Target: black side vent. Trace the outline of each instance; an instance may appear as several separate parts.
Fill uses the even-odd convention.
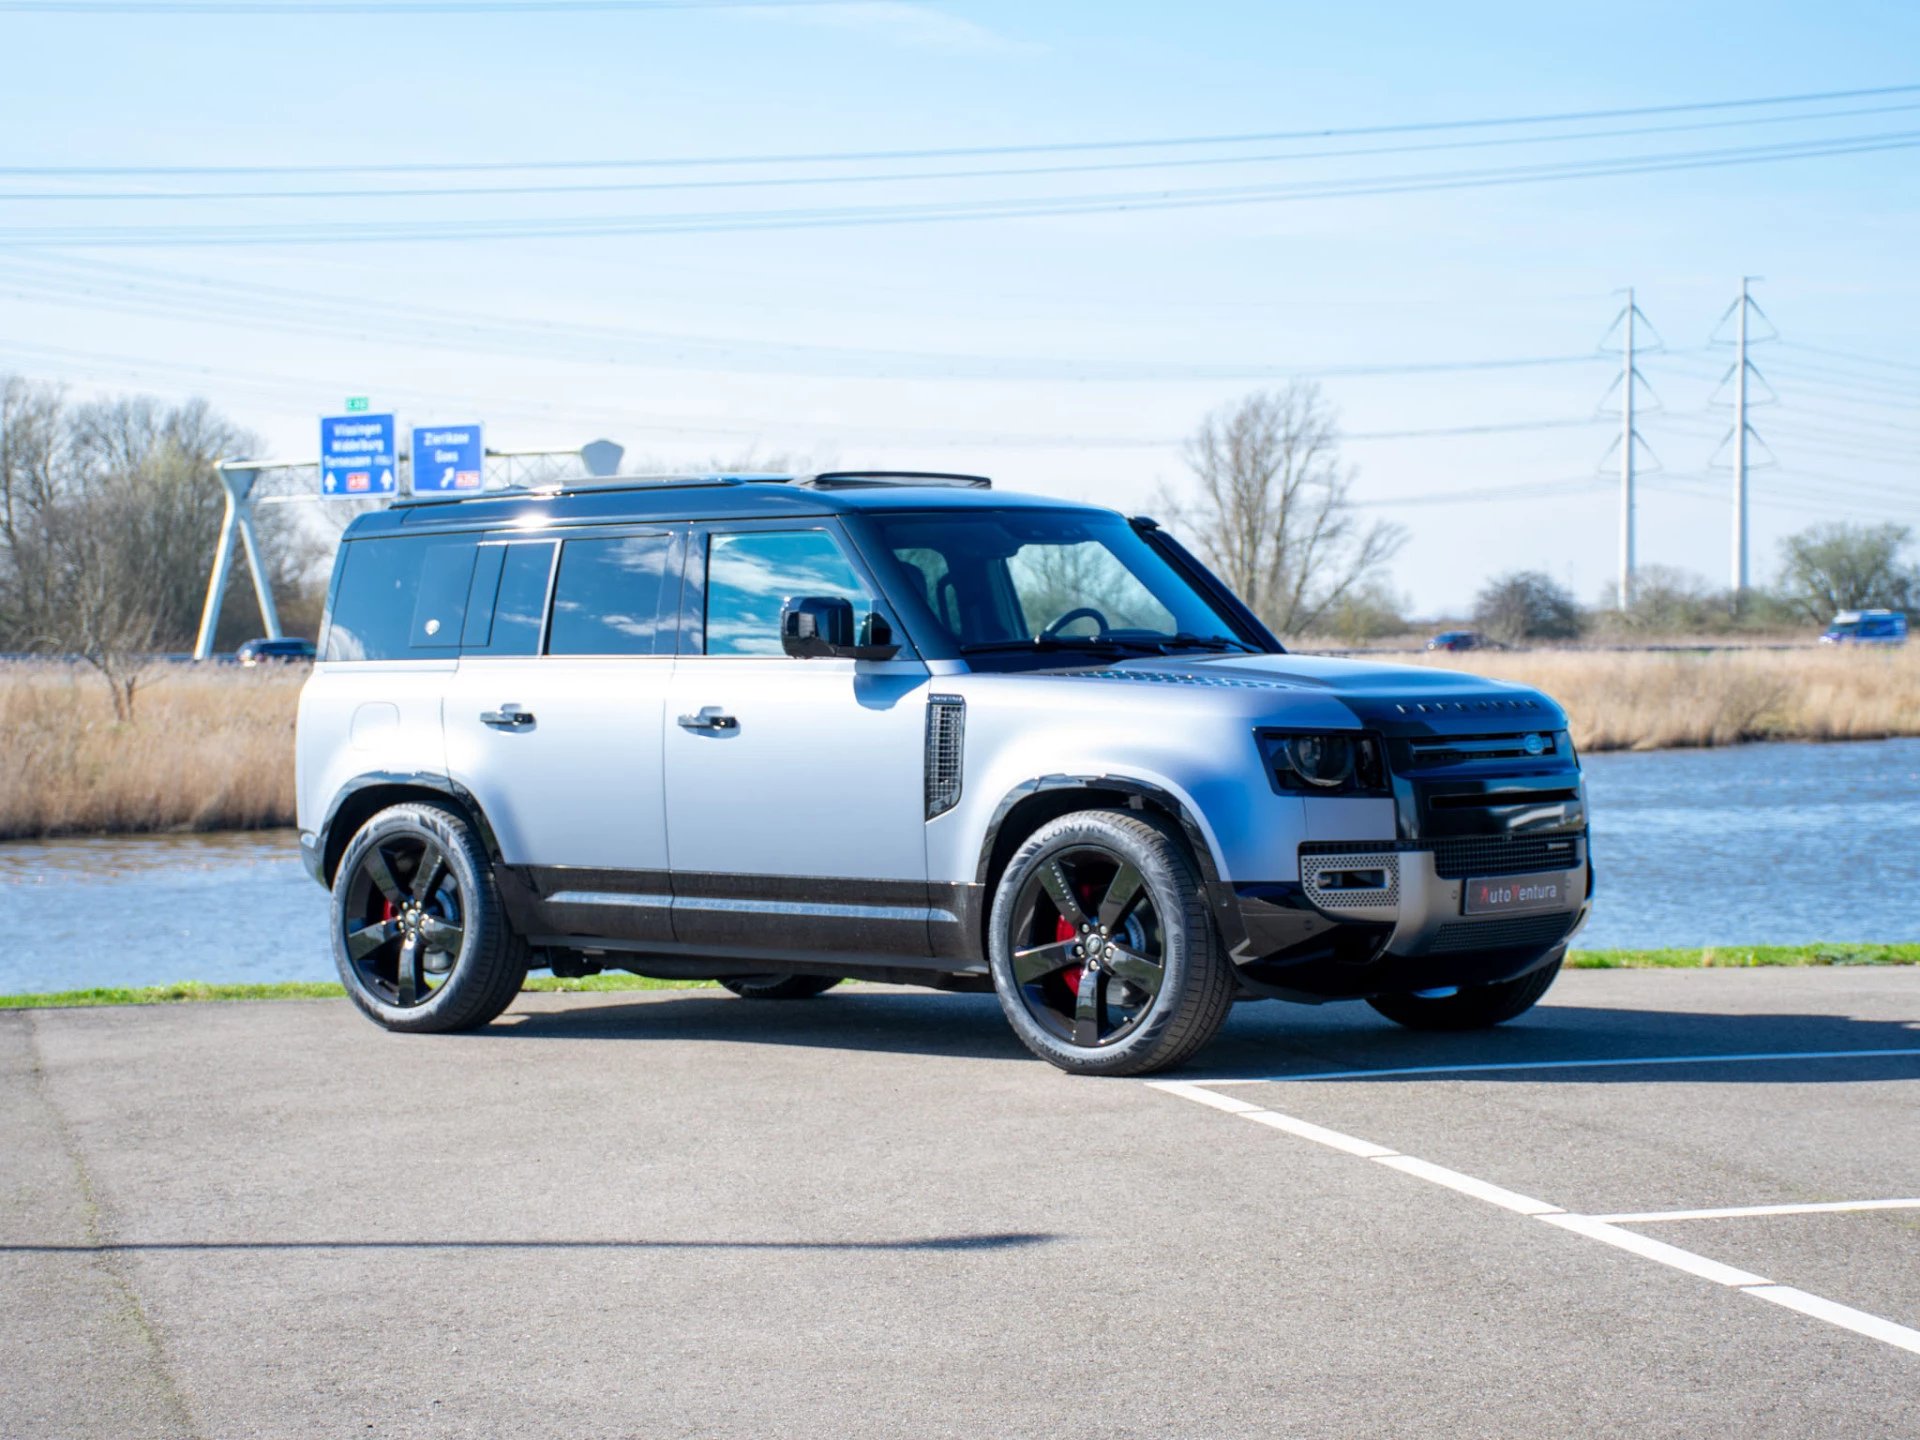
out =
[[[925,760],[925,785],[926,817],[931,819],[952,809],[961,798],[964,750],[965,701],[960,696],[932,695],[928,700]]]

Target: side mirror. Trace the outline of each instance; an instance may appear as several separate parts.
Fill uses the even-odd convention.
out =
[[[852,602],[842,597],[791,597],[783,603],[781,614],[781,634],[784,653],[793,658],[841,657],[868,660],[891,659],[900,650],[886,619],[877,613],[870,613],[857,626]]]

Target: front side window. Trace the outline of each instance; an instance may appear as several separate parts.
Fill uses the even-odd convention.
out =
[[[857,615],[873,610],[872,596],[833,537],[825,530],[720,532],[711,536],[707,566],[705,648],[708,655],[775,656],[784,654],[780,634],[780,610],[788,598],[823,596],[845,598],[853,602]]]
[[[656,534],[569,540],[563,545],[554,596],[547,653],[557,655],[653,655],[661,649],[661,601],[671,546],[669,536]]]
[[[1094,512],[1005,510],[919,514],[876,514],[869,521],[900,568],[903,579],[925,596],[931,613],[963,653],[1061,648],[1147,652],[1178,647],[1249,649],[1223,617],[1121,517]]]

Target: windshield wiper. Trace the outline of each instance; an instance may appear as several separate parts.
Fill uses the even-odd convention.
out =
[[[1214,651],[1237,650],[1247,653],[1260,653],[1255,647],[1239,639],[1225,636],[1200,636],[1184,632],[1158,639],[1153,642],[1165,652],[1177,648],[1192,648]]]

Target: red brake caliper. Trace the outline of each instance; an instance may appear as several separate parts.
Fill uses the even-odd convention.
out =
[[[1094,915],[1098,902],[1097,886],[1088,885],[1074,887],[1083,912],[1090,916]],[[1075,963],[1058,972],[1068,986],[1070,995],[1077,996],[1084,973],[1084,963]],[[1061,943],[1073,941],[1078,937],[1073,925],[1063,917],[1056,921],[1056,941]]]
[[[1070,994],[1077,996],[1085,966],[1081,963],[1074,963],[1058,972],[1068,987]],[[1059,918],[1056,927],[1056,941],[1062,943],[1071,942],[1078,937],[1072,924],[1064,918]]]

